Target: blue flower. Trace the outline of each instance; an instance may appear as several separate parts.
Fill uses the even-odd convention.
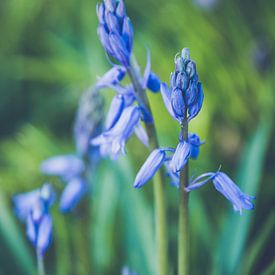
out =
[[[179,172],[184,166],[187,162],[190,157],[191,153],[190,149],[190,145],[188,142],[182,141],[181,140],[177,146],[174,154],[170,163],[170,166],[173,173]]]
[[[61,212],[68,212],[74,209],[79,202],[87,191],[88,191],[88,185],[84,180],[84,179],[80,177],[76,177],[76,178],[71,179],[67,184],[63,191],[60,199],[59,208]]]
[[[136,188],[140,188],[151,179],[162,165],[163,163],[169,159],[166,154],[166,151],[174,152],[174,149],[170,148],[161,148],[153,150],[140,169],[135,179],[134,184],[133,186]]]
[[[175,58],[175,72],[171,73],[170,81],[171,89],[164,83],[161,84],[161,92],[165,106],[172,117],[177,120],[181,123],[183,119],[185,119],[188,113],[188,121],[195,117],[199,112],[202,106],[204,96],[201,83],[198,80],[198,76],[196,70],[196,66],[194,62],[190,58],[190,54],[188,49],[184,48],[180,56],[178,54]]]
[[[129,18],[127,17],[124,4],[122,0],[118,1],[107,0],[97,5],[97,14],[99,22],[98,31],[98,35],[105,50],[108,54],[122,64],[123,66],[128,67],[130,64],[130,59],[132,51],[133,43],[133,29],[132,24]]]
[[[204,144],[205,143],[200,141],[200,137],[194,133],[189,133],[188,136],[188,142],[190,146],[190,156],[192,159],[196,159],[198,157],[199,153],[199,149],[202,144]]]
[[[110,130],[117,122],[121,115],[123,111],[125,104],[124,96],[120,94],[119,94],[115,96],[114,96],[109,109],[106,120],[105,125],[106,130]]]
[[[26,224],[26,232],[27,236],[34,246],[36,250],[39,255],[43,256],[50,244],[52,236],[52,221],[51,217],[49,213],[49,209],[54,201],[55,195],[52,188],[49,184],[44,184],[41,189],[39,189],[14,196],[13,200],[15,207],[15,212],[20,219]]]
[[[91,140],[92,145],[100,146],[100,150],[102,155],[110,155],[114,158],[117,158],[120,152],[125,153],[125,145],[130,136],[134,133],[135,127],[139,127],[140,115],[140,111],[139,107],[135,106],[130,106],[126,108],[125,107],[119,118],[115,124],[111,129],[104,132],[100,135]]]
[[[65,181],[70,179],[76,176],[81,174],[84,171],[85,167],[83,160],[75,155],[69,154],[67,155],[63,155],[51,157],[44,161],[42,163],[40,168],[42,173],[46,175],[52,176],[56,176],[60,177]]]
[[[186,189],[187,192],[194,190],[199,188],[211,180],[213,183],[216,190],[218,191],[232,203],[234,210],[239,212],[241,215],[243,209],[250,210],[254,209],[254,204],[253,206],[252,200],[256,198],[243,193],[240,189],[225,173],[219,171],[215,173],[211,172],[205,173],[200,176],[193,181]]]
[[[126,69],[122,66],[116,65],[112,65],[114,66],[101,77],[99,79],[96,84],[96,87],[100,88],[107,87],[110,85],[115,85],[119,83],[124,77],[126,72]]]

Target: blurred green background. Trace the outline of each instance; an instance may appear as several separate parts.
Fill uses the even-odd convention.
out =
[[[222,0],[164,1],[130,1],[125,2],[135,30],[135,55],[144,68],[147,46],[151,49],[153,70],[166,82],[172,69],[174,55],[184,47],[189,47],[204,87],[205,101],[202,111],[196,119],[192,121],[191,130],[199,134],[206,142],[197,161],[191,163],[192,176],[207,171],[215,171],[221,163],[223,170],[232,176],[244,192],[257,196],[255,211],[240,216],[233,212],[231,205],[209,185],[191,194],[190,208],[191,244],[191,274],[275,274],[275,185],[274,111],[275,1]],[[96,0],[0,0],[0,7],[0,184],[0,274],[35,274],[35,254],[25,235],[24,227],[14,216],[11,199],[14,194],[41,186],[46,179],[39,172],[40,162],[47,157],[74,151],[72,127],[79,99],[84,90],[110,67],[96,34],[97,19],[95,13]],[[46,255],[46,274],[119,274],[124,265],[142,274],[154,274],[154,263],[155,259],[153,226],[152,192],[150,183],[141,190],[133,190],[132,184],[136,172],[149,153],[134,137],[127,145],[128,155],[115,163],[104,159],[92,179],[93,191],[72,214],[65,215],[59,214],[57,205],[53,208],[54,226],[54,236],[53,243]],[[159,94],[149,94],[161,145],[175,147],[179,130],[166,111]],[[166,190],[167,194],[170,238],[169,249],[171,274],[176,274],[177,259],[177,190],[167,183]],[[107,90],[104,95],[107,108],[113,93]],[[60,191],[63,185],[59,182],[53,182]]]

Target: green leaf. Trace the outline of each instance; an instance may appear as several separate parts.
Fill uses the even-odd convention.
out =
[[[107,272],[112,265],[112,261],[115,254],[114,250],[115,246],[113,242],[115,237],[117,239],[117,234],[114,235],[115,219],[115,215],[117,210],[117,206],[119,197],[119,180],[116,173],[114,166],[112,166],[112,163],[105,161],[101,168],[105,168],[99,171],[98,178],[94,181],[93,198],[92,196],[93,204],[92,209],[93,213],[92,218],[92,234],[93,248],[93,253],[95,270],[97,274],[103,274]]]
[[[120,205],[123,216],[123,224],[125,227],[125,236],[127,257],[129,262],[125,262],[125,264],[129,265],[132,269],[140,274],[155,274],[155,265],[156,261],[155,256],[155,246],[153,230],[153,223],[154,219],[153,217],[152,208],[149,206],[144,197],[144,190],[138,190],[133,188],[132,185],[134,181],[134,175],[128,159],[121,159],[119,163],[119,171],[121,178],[121,190]]]
[[[15,257],[11,261],[17,263],[21,270],[22,274],[36,274],[36,268],[33,261],[30,251],[27,245],[22,233],[19,229],[13,217],[13,213],[9,209],[7,200],[2,192],[0,192],[0,232],[1,236],[6,242],[7,246],[13,255]]]
[[[267,242],[269,237],[272,235],[275,225],[275,213],[271,213],[273,214],[270,214],[266,222],[261,226],[255,239],[248,249],[246,254],[244,257],[244,261],[241,267],[240,266],[241,270],[240,274],[252,274],[251,272],[256,264],[257,262],[257,257],[262,254],[260,253],[263,251],[264,247]]]

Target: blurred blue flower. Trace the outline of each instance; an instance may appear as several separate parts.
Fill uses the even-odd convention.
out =
[[[43,256],[50,244],[52,236],[52,219],[49,213],[49,209],[53,203],[55,198],[55,194],[52,189],[51,185],[46,183],[39,189],[14,196],[13,200],[15,208],[15,212],[18,217],[26,224],[26,232],[27,236],[34,246],[36,250],[39,255]]]
[[[170,89],[166,83],[162,83],[160,88],[163,100],[166,107],[168,111],[173,118],[177,120],[181,123],[186,116],[188,116],[188,121],[195,117],[199,112],[202,106],[204,96],[201,83],[198,80],[198,76],[196,70],[196,66],[194,62],[190,58],[190,54],[188,49],[184,48],[182,51],[180,56],[176,54],[175,61],[175,72],[171,73],[170,82],[171,87]]]
[[[124,267],[123,268],[121,274],[122,275],[136,275],[139,274],[133,271],[130,271],[132,270],[128,267],[126,266]]]
[[[113,0],[105,0],[97,5],[97,14],[99,22],[98,31],[98,35],[103,46],[108,55],[112,57],[122,64],[123,66],[128,67],[130,64],[130,59],[132,51],[133,43],[133,29],[132,24],[126,13],[124,3],[122,0],[117,1]]]
[[[112,65],[114,66],[101,77],[99,79],[96,84],[96,87],[99,88],[107,87],[110,85],[115,85],[121,81],[124,77],[126,72],[126,69],[122,66],[116,65]]]
[[[59,207],[60,211],[64,213],[67,212],[72,211],[76,206],[88,190],[88,185],[82,177],[75,177],[68,182],[62,193],[60,198]]]
[[[40,167],[42,173],[46,175],[53,176],[57,176],[61,178],[65,181],[66,181],[74,177],[79,175],[84,171],[85,167],[83,160],[77,156],[72,154],[67,154],[69,155],[63,155],[51,157],[42,162],[41,166]]]
[[[213,172],[205,173],[201,175],[191,182],[191,183],[186,189],[187,192],[194,190],[199,188],[211,180],[213,183],[217,191],[218,191],[231,202],[235,211],[239,211],[240,214],[242,214],[242,209],[250,210],[254,209],[254,204],[253,206],[252,200],[256,198],[243,193],[240,189],[225,173],[219,171],[214,173]]]

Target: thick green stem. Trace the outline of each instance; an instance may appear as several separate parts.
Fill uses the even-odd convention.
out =
[[[181,171],[180,174],[180,192],[179,205],[179,214],[178,237],[178,275],[185,275],[189,274],[189,248],[188,215],[188,194],[185,190],[185,188],[188,184],[188,162]],[[186,119],[182,122],[182,135],[185,141],[188,139],[188,123]]]
[[[44,261],[43,257],[40,252],[37,251],[37,261],[38,275],[45,275]]]
[[[166,207],[165,194],[164,190],[165,184],[165,177],[164,170],[160,169],[156,174],[153,179],[154,183],[154,196],[155,218],[156,245],[157,261],[157,267],[156,274],[161,275],[168,275],[168,262],[167,243],[168,245],[167,236],[167,230]],[[128,71],[129,76],[132,82],[136,93],[137,99],[142,108],[146,108],[146,110],[151,116],[152,114],[148,99],[144,89],[141,86],[134,68],[130,67]],[[150,149],[155,149],[159,147],[155,126],[153,122],[147,123],[145,121],[145,126],[149,139],[150,145]]]

